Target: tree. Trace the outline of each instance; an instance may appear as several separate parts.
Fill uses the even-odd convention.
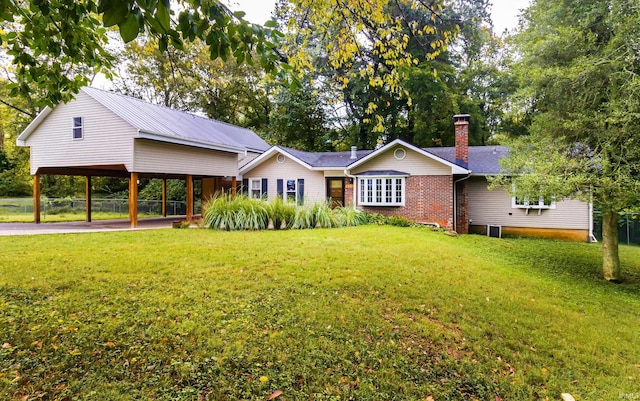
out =
[[[240,63],[254,61],[253,54],[258,54],[256,59],[265,72],[282,73],[281,63],[282,59],[276,44],[281,32],[251,24],[243,19],[244,12],[232,12],[218,0],[190,0],[181,2],[181,11],[176,13],[168,0],[101,0],[97,2],[86,0],[19,1],[0,0],[0,44],[15,67],[16,82],[10,85],[10,96],[27,95],[31,84],[46,89],[46,95],[38,100],[38,107],[46,105],[52,106],[62,101],[67,101],[99,71],[111,76],[114,59],[107,49],[107,27],[117,26],[124,42],[130,42],[143,32],[158,39],[159,50],[163,51],[171,46],[181,50],[184,43],[199,39],[207,43],[211,59],[235,59]]]
[[[258,67],[245,64],[241,65],[232,60],[225,61],[209,59],[207,45],[198,40],[184,45],[182,52],[172,48],[163,51],[159,51],[156,39],[141,38],[127,44],[119,57],[118,69],[120,73],[114,82],[116,89],[125,94],[144,99],[152,103],[187,111],[204,113],[211,118],[240,126],[261,130],[267,126],[271,105],[264,82],[264,74]]]
[[[518,196],[554,196],[558,199],[574,197],[592,201],[603,213],[603,275],[606,280],[621,281],[617,228],[618,213],[638,203],[640,190],[640,137],[638,130],[640,122],[640,57],[637,25],[640,20],[640,9],[636,3],[625,0],[598,1],[594,0],[569,0],[561,2],[550,0],[537,0],[525,11],[523,31],[517,36],[517,45],[522,57],[516,68],[522,83],[517,96],[519,118],[532,120],[529,135],[515,142],[503,166],[507,172],[494,183],[505,186]]]

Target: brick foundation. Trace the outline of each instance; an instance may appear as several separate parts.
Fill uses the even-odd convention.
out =
[[[443,228],[453,229],[453,177],[449,175],[447,176],[411,176],[406,178],[405,187],[405,206],[399,207],[377,207],[367,206],[361,208],[364,210],[371,213],[377,213],[389,216],[401,216],[414,221],[438,223]],[[351,192],[349,199],[353,196]]]

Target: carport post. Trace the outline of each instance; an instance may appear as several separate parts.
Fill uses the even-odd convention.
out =
[[[186,178],[186,220],[191,221],[193,217],[194,195],[194,190],[193,179],[192,175],[187,175]]]
[[[138,173],[131,172],[129,183],[129,214],[130,224],[131,228],[136,228],[138,221]]]
[[[41,222],[40,215],[40,208],[41,204],[40,195],[41,197],[40,188],[40,175],[36,174],[33,179],[33,201],[34,211],[33,209],[34,215],[34,223],[38,224]]]
[[[167,192],[166,183],[166,178],[162,178],[162,195],[161,193],[162,205],[161,207],[162,211],[162,217],[166,217],[167,216],[166,203],[166,196]]]
[[[91,222],[92,220],[92,214],[91,205],[92,201],[91,196],[91,176],[86,176],[85,188],[86,198],[86,222]]]
[[[236,194],[237,190],[236,185],[237,187],[237,181],[235,175],[232,179],[232,185],[231,190],[232,198],[236,199]]]

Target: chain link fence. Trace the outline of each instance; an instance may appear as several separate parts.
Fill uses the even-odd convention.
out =
[[[42,198],[41,203],[41,210],[42,216],[70,213],[75,214],[86,213],[86,198]],[[92,198],[91,205],[92,212],[103,213],[124,218],[128,217],[128,199]],[[33,198],[2,198],[0,201],[0,215],[10,216],[12,215],[33,214]],[[138,200],[138,213],[142,215],[156,215],[160,216],[162,213],[162,200]],[[170,200],[166,202],[166,209],[167,215],[186,215],[186,202]],[[197,200],[194,206],[194,213],[197,214],[201,212],[201,202]]]
[[[635,245],[640,245],[640,212],[630,213],[620,213],[618,220],[618,235],[620,244]],[[593,222],[594,225],[593,230],[594,235],[598,241],[602,241],[602,214],[598,211],[594,211]]]

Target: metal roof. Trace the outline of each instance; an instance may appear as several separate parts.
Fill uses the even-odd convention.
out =
[[[143,133],[165,137],[172,137],[185,142],[193,142],[195,147],[200,143],[228,146],[245,149],[252,151],[264,152],[270,147],[267,143],[251,130],[166,107],[148,103],[139,99],[90,87],[85,87],[81,90],[106,107],[121,118]]]

